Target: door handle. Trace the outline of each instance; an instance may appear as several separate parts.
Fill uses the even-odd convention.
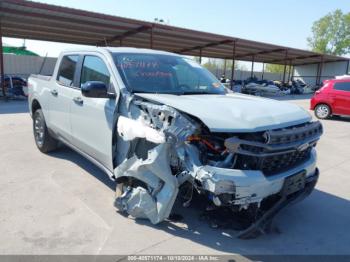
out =
[[[54,89],[50,91],[53,96],[57,96],[58,95],[58,91],[55,89]]]
[[[73,100],[74,102],[80,105],[84,104],[83,103],[83,99],[80,97],[74,97]]]

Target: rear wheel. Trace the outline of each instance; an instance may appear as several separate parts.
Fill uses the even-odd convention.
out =
[[[57,147],[57,140],[52,137],[48,131],[45,120],[44,115],[41,109],[39,109],[34,112],[33,119],[33,129],[34,137],[36,145],[41,152],[46,153],[47,153],[56,149]]]
[[[329,106],[325,104],[320,104],[316,106],[315,111],[315,116],[320,119],[324,119],[329,118],[331,114],[331,110]]]

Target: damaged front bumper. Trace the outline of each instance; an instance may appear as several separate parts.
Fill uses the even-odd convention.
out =
[[[271,195],[279,193],[283,187],[285,179],[300,172],[305,172],[305,180],[313,176],[316,168],[316,150],[312,149],[310,158],[305,162],[285,172],[266,177],[261,171],[249,170],[240,170],[219,168],[210,166],[204,166],[200,168],[197,173],[197,177],[202,183],[205,189],[213,194],[214,199],[223,194],[232,193],[236,196],[231,200],[229,204],[238,206],[241,208],[248,208],[250,204],[255,203],[260,204],[262,200]],[[219,198],[215,204],[220,205],[220,200]]]
[[[306,179],[304,188],[295,192],[291,194],[287,194],[282,188],[279,200],[258,219],[250,226],[246,229],[242,231],[237,236],[242,239],[248,239],[255,238],[262,234],[269,233],[271,229],[271,224],[274,217],[280,210],[289,205],[300,201],[310,195],[314,188],[318,180],[319,171],[317,167],[312,175],[307,177]]]

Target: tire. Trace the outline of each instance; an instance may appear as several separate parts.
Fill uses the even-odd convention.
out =
[[[330,117],[331,115],[331,109],[328,105],[324,104],[320,104],[316,106],[314,112],[315,110],[315,116],[320,119],[326,119]]]
[[[34,138],[36,145],[41,152],[43,153],[47,153],[52,151],[56,149],[58,144],[58,141],[54,138],[52,137],[48,131],[45,120],[44,115],[41,109],[39,109],[34,112],[33,119],[33,130]]]

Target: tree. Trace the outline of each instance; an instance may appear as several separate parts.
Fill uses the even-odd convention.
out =
[[[279,73],[283,74],[284,70],[284,65],[274,64],[266,64],[265,69],[266,72],[275,73]],[[289,65],[287,65],[286,70],[286,74],[289,74],[289,69],[290,69]]]
[[[265,69],[266,72],[277,73],[283,73],[284,69],[284,65],[272,64],[266,64]]]
[[[318,52],[327,54],[338,55],[342,55],[346,54],[350,52],[350,13],[345,14],[340,10],[338,9],[333,12],[328,14],[320,19],[314,22],[312,28],[312,36],[307,38],[308,43],[312,50]]]
[[[218,69],[221,73],[225,67],[224,64],[225,63],[223,59],[219,59],[209,58],[208,59],[203,65],[204,67],[210,71],[215,73]],[[241,71],[247,70],[247,68],[243,63],[242,65],[239,61],[235,61],[235,67],[234,65],[235,70],[243,70]],[[226,70],[227,72],[231,72],[232,64],[232,60],[228,59],[226,61]],[[226,73],[226,77],[230,77],[231,74],[227,75]]]

